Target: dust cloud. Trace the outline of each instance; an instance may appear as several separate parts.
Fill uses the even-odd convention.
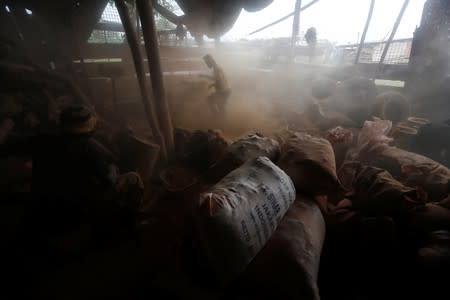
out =
[[[291,121],[298,121],[307,104],[312,101],[310,83],[315,74],[295,74],[287,65],[282,69],[269,70],[261,68],[255,58],[244,60],[222,54],[214,55],[217,62],[223,69],[232,90],[226,109],[226,115],[224,119],[218,119],[210,112],[207,102],[209,81],[202,78],[197,75],[167,76],[166,81],[167,94],[171,107],[173,118],[174,126],[191,129],[220,129],[227,138],[234,138],[252,132],[257,132],[268,135],[276,131],[287,127]],[[209,75],[213,72],[205,67],[200,73]]]

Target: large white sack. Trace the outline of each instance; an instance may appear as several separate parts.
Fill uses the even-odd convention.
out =
[[[208,260],[212,270],[216,273],[218,279],[223,285],[237,276],[251,261],[267,242],[292,203],[296,196],[294,185],[289,177],[266,157],[259,157],[250,160],[229,174],[207,192],[201,195],[196,214],[197,228],[197,238]]]

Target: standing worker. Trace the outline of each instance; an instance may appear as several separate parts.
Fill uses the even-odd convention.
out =
[[[225,76],[223,69],[218,65],[210,54],[206,54],[203,58],[205,62],[208,67],[213,69],[213,76],[203,75],[201,76],[215,81],[209,85],[209,89],[214,87],[214,92],[209,95],[207,99],[209,105],[212,113],[217,116],[225,117],[225,107],[228,99],[231,93],[231,89]]]
[[[305,38],[306,42],[309,47],[309,60],[311,63],[313,56],[314,56],[317,43],[317,31],[315,27],[311,27],[309,28],[308,28],[305,34]]]

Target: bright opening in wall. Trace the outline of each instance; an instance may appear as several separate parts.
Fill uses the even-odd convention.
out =
[[[10,13],[10,9],[9,6],[8,7],[6,4],[5,9],[8,13]]]
[[[32,15],[32,11],[26,8],[25,7],[25,11],[27,15]]]

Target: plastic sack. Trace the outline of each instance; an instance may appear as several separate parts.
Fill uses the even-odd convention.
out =
[[[342,164],[345,159],[346,154],[352,145],[354,140],[354,135],[352,130],[346,129],[339,126],[327,131],[324,136],[331,144],[335,153],[336,165],[338,168]]]
[[[196,231],[199,244],[209,261],[211,267],[220,283],[225,284],[231,280],[243,270],[263,247],[269,239],[295,198],[295,188],[289,177],[265,156],[250,160],[229,174],[207,192],[201,194],[196,213]]]
[[[356,149],[360,151],[364,149],[370,150],[379,145],[385,145],[393,141],[393,139],[386,136],[392,128],[392,122],[388,120],[382,120],[378,118],[374,118],[374,121],[365,121],[363,127],[359,133],[358,138]]]

